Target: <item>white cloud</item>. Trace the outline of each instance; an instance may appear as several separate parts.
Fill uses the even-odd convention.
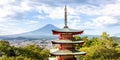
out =
[[[33,20],[26,22],[26,24],[31,25],[38,24],[40,22]]]
[[[76,9],[78,15],[78,12],[80,14],[82,14],[91,15],[89,16],[94,15],[99,15],[100,14],[99,11],[101,8],[96,6],[90,5],[81,5],[83,6],[78,6],[76,7],[77,11]]]
[[[19,1],[15,0],[0,0],[0,35],[8,34],[12,34],[21,33],[26,31],[26,29],[22,29],[22,27],[18,27],[17,24],[18,26],[17,22],[19,22],[19,20],[15,20],[11,18],[17,15],[17,13],[23,13],[29,11],[30,11],[34,8],[30,5],[31,1],[29,0],[23,0]],[[36,22],[30,22],[30,24],[34,23]]]
[[[70,28],[79,29],[80,28],[79,24],[82,22],[79,20],[70,20],[70,25],[69,23]]]
[[[15,0],[0,0],[0,5],[5,5],[15,2]]]
[[[111,25],[115,25],[120,24],[119,15],[120,17],[120,10],[119,5],[120,7],[120,2],[116,2],[112,3],[113,2],[110,3],[98,6],[92,5],[87,4],[87,5],[76,6],[76,8],[72,9],[76,11],[73,13],[80,17],[81,14],[85,14],[89,20],[85,20],[87,21],[83,24],[85,25],[80,26],[84,28],[89,28],[96,29],[100,27],[103,27],[101,28]],[[95,18],[90,18],[90,17],[94,17]],[[105,2],[107,3],[107,1]],[[78,26],[77,24],[76,26]]]
[[[7,0],[3,1],[5,3],[2,3],[3,2],[0,0],[1,1],[1,3],[0,3],[2,7],[0,7],[0,17],[4,17],[13,16],[18,13],[21,12],[30,11],[32,8],[32,6],[30,6],[30,1],[28,0],[22,0],[18,3],[19,2],[14,0],[10,1],[12,0]],[[14,4],[17,3],[19,4]]]
[[[65,16],[62,15],[64,14],[63,7],[55,7],[43,5],[39,6],[36,6],[36,11],[37,9],[39,13],[43,13],[44,12],[46,14],[48,15],[44,17],[46,17],[50,18],[54,20],[61,19]],[[41,17],[41,16],[40,15],[40,17]],[[43,18],[43,17],[42,16],[42,18]]]
[[[2,18],[0,18],[0,23],[7,21]]]
[[[90,22],[86,22],[85,24],[86,26],[96,28],[105,27],[110,25],[119,24],[119,21],[113,17],[107,16],[102,16],[98,17],[94,19]]]
[[[1,8],[0,9],[0,18],[2,18],[6,17],[10,15],[13,15],[14,13],[14,12],[10,10],[10,6],[6,6]]]
[[[56,19],[63,19],[64,17],[64,12],[62,7],[58,7],[54,8],[54,10],[50,11],[49,16],[51,18],[55,20]]]
[[[44,19],[48,17],[46,16],[39,15],[35,17],[39,19]]]
[[[0,25],[0,35],[6,35],[13,34],[17,34],[29,31],[32,31],[33,27],[35,30],[37,26],[36,24],[38,24],[38,21],[31,20],[31,21],[28,20],[24,21],[26,20],[21,21],[23,20],[19,21],[13,20],[9,20],[6,22],[2,22]]]
[[[64,17],[64,6],[59,4],[58,5],[60,6],[52,6],[52,3],[51,5],[44,3],[39,2],[36,0],[30,1],[32,0],[19,0],[21,1],[13,0],[0,0],[0,26],[1,32],[4,32],[4,34],[6,30],[7,33],[15,33],[22,32],[26,31],[28,29],[26,28],[23,30],[25,31],[21,30],[22,27],[16,27],[17,24],[16,23],[20,24],[22,23],[28,25],[37,24],[38,22],[33,19],[34,20],[30,21],[27,20],[23,22],[20,20],[12,21],[10,20],[14,20],[11,18],[15,16],[19,13],[23,13],[23,14],[29,11],[35,11],[39,12],[40,16],[39,14],[36,18],[36,15],[35,18],[43,19],[47,18],[51,20],[58,20],[62,19],[63,21]],[[96,0],[96,4],[94,1],[95,0],[89,0],[88,2],[91,4],[85,4],[81,5],[76,3],[76,5],[74,6],[68,5],[68,19],[71,27],[74,28],[90,28],[95,29],[101,27],[105,27],[110,25],[119,24],[120,22],[118,19],[119,19],[120,14],[120,10],[119,5],[120,7],[120,2],[116,2],[116,1],[114,3],[114,0],[105,0],[107,1],[101,0],[103,1]],[[84,24],[81,20],[81,15],[83,14],[87,16],[88,17],[82,17],[85,18],[90,19],[85,21],[84,20]],[[103,5],[101,4],[99,5],[98,3],[103,3]],[[6,25],[6,24],[10,26],[8,28]],[[94,17],[95,15],[95,18],[91,18],[89,17]],[[16,32],[15,29],[19,30]],[[94,5],[97,4],[98,4],[98,6]],[[57,24],[60,25],[64,25],[62,24]],[[85,25],[81,25],[81,23],[83,24]],[[23,23],[26,22],[28,23]],[[28,18],[30,18],[29,16]],[[118,1],[120,0],[117,0]]]
[[[116,24],[118,23],[118,20],[112,17],[108,16],[101,16],[103,17],[99,17],[94,20],[95,23],[103,25]]]
[[[104,5],[114,3],[119,2],[116,0],[87,0],[88,3],[96,5]]]
[[[77,6],[73,7],[71,6],[69,7],[68,5],[68,20],[73,20],[71,24],[70,22],[71,27],[77,28],[80,27],[85,28],[83,27],[90,28],[94,28],[103,27],[103,26],[105,27],[111,25],[118,24],[119,22],[118,18],[115,16],[119,16],[120,12],[119,14],[120,9],[119,8],[120,4],[117,2],[112,3],[112,1],[107,3],[107,1],[105,2],[108,4],[104,4],[104,7],[103,5],[97,6],[88,4],[84,5]],[[61,7],[44,6],[39,6],[39,12],[41,13],[43,11],[47,14],[48,14],[47,18],[48,17],[54,20],[63,19],[64,17],[64,8],[63,6]],[[81,15],[84,14],[91,17],[92,16],[97,16],[97,17],[92,19],[88,17],[89,20],[86,20],[85,24],[84,22],[83,24],[85,25],[79,26],[81,22],[79,21],[81,20],[80,17],[81,19],[80,15]]]
[[[119,16],[120,14],[120,10],[119,5],[120,7],[120,2],[115,2],[117,3],[111,3],[103,5],[98,6],[89,4],[77,6],[74,8],[72,6],[72,10],[74,10],[74,12],[72,11],[73,14],[75,14],[75,13],[80,15],[81,13],[84,14],[91,16],[97,15],[101,15],[114,16]]]
[[[40,14],[44,12],[46,15],[45,17],[44,15],[44,17],[40,15],[40,16],[37,17],[41,18],[48,18],[46,17],[53,19],[51,20],[55,20],[64,19],[64,6],[60,6],[56,7],[44,5],[39,5],[41,6],[36,6],[36,9]],[[68,19],[73,19],[74,18],[79,19],[80,17],[76,14],[78,14],[75,9],[68,6],[67,15],[68,13]],[[78,11],[79,11],[79,10],[78,9]]]
[[[115,3],[117,4],[109,4],[105,6],[103,6],[103,10],[102,8],[100,13],[102,14],[100,15],[103,15],[116,16],[119,16],[120,14],[120,10],[119,6],[120,8],[120,3]]]
[[[19,28],[21,27],[16,27],[15,28],[14,23],[10,23],[12,22],[8,23],[4,23],[0,24],[0,35],[6,35],[13,34],[20,33],[24,31],[24,29]]]

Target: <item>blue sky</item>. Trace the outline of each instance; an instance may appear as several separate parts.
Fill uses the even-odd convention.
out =
[[[64,6],[67,5],[68,15],[68,26],[71,28],[77,29],[81,29],[85,31],[84,35],[85,34],[95,35],[99,35],[103,32],[107,32],[112,36],[120,36],[120,0],[0,0],[0,35],[4,35],[17,34],[26,32],[35,30],[40,28],[46,25],[47,24],[52,24],[58,27],[62,28],[64,24],[63,25],[64,15]]]

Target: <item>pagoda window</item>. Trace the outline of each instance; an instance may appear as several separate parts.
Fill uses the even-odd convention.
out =
[[[72,33],[62,33],[61,35],[60,33],[59,39],[66,40],[72,40],[73,38],[73,37]]]
[[[75,49],[73,45],[74,44],[60,44],[59,47],[60,50],[66,50],[64,49],[74,50]]]

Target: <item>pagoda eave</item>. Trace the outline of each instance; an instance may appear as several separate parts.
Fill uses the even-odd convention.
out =
[[[86,53],[82,54],[52,54],[51,52],[50,56],[69,56],[80,55],[86,55]]]
[[[52,34],[55,35],[63,33],[72,33],[73,35],[82,34],[84,31],[72,32],[65,32],[67,31],[63,32],[52,30]]]
[[[71,41],[67,40],[69,41],[65,40],[59,40],[55,41],[51,41],[52,44],[83,44],[85,42],[83,41]]]
[[[67,56],[80,55],[86,55],[86,52],[79,52],[73,53],[69,53],[63,52],[65,53],[60,53],[54,52],[56,53],[50,53],[51,56]]]

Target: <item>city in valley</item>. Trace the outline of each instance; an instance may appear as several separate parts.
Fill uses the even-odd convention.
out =
[[[48,49],[48,50],[52,48],[51,40],[42,39],[40,40],[4,40],[9,42],[11,46],[20,47],[22,47],[28,45],[36,45],[42,47],[40,48]]]

